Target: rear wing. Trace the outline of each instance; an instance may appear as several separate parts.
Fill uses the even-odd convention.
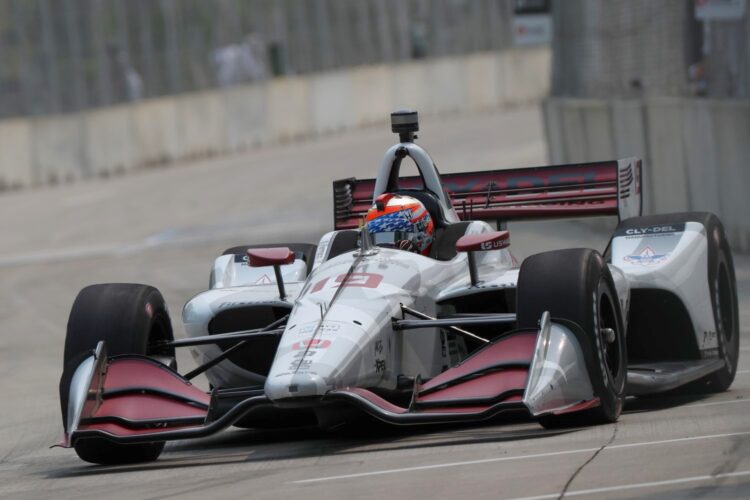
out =
[[[621,220],[640,215],[642,206],[641,159],[627,158],[613,161],[450,174],[441,175],[441,182],[459,218],[464,221],[477,220],[497,221],[615,215]],[[334,225],[336,230],[356,228],[372,204],[375,179],[361,180],[350,178],[334,181]],[[416,176],[399,179],[399,189],[424,189],[422,177]]]

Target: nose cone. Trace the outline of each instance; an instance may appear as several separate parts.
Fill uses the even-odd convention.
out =
[[[289,398],[323,396],[327,390],[327,384],[323,377],[316,374],[304,373],[298,374],[283,374],[267,379],[264,388],[266,395],[272,400],[277,400]]]

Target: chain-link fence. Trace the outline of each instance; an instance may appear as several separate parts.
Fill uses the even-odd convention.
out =
[[[706,95],[720,98],[725,97],[750,98],[750,2],[746,2],[744,18],[706,21],[702,24],[701,64],[695,77],[703,79],[702,84],[705,88]]]
[[[510,45],[513,0],[87,0],[0,0],[0,117],[68,112],[158,96],[237,84],[278,75],[300,74],[348,66],[501,49]]]
[[[565,0],[554,3],[554,43],[553,94],[558,96],[604,98],[632,98],[666,96],[750,97],[750,5],[746,6],[743,19],[698,20],[696,14],[696,0]]]

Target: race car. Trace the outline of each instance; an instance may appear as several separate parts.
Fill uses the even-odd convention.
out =
[[[396,111],[391,116],[392,129],[400,140],[386,152],[376,179],[334,181],[334,230],[322,236],[318,244],[255,244],[230,248],[214,261],[208,289],[189,300],[181,311],[186,337],[174,340],[171,320],[162,295],[153,287],[137,284],[98,284],[85,287],[75,299],[68,323],[60,390],[65,446],[74,448],[81,459],[102,465],[156,460],[167,441],[207,436],[233,425],[258,428],[313,425],[329,428],[364,417],[398,425],[483,421],[511,414],[524,414],[546,427],[590,425],[617,421],[626,398],[687,388],[694,391],[724,391],[735,377],[739,348],[737,293],[732,256],[719,218],[706,212],[641,216],[642,162],[635,158],[580,164],[440,175],[430,155],[415,142],[419,124],[415,111]],[[507,221],[526,219],[613,215],[620,219],[605,251],[579,248],[541,252],[518,262],[511,252]],[[189,347],[198,366],[183,375],[176,370],[175,348]],[[402,162],[413,161],[420,175],[400,177]],[[190,381],[204,373],[211,385],[208,393]]]

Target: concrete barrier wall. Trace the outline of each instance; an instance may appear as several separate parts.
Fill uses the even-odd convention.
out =
[[[11,120],[0,121],[0,189],[14,188],[31,185],[33,181],[32,140],[32,128],[29,120],[15,119]]]
[[[423,115],[490,109],[505,105],[542,100],[547,95],[551,61],[549,49],[537,47],[389,65],[363,66],[304,76],[280,78],[243,86],[140,101],[131,105],[109,107],[76,114],[0,121],[0,190],[69,181],[96,176],[107,176],[151,165],[168,163],[191,158],[232,153],[270,143],[289,141],[386,121],[390,110],[407,107],[416,109]]]
[[[610,101],[553,98],[544,102],[545,124],[551,162],[569,163],[638,156],[644,160],[644,214],[693,210],[714,212],[721,217],[735,251],[750,252],[750,136],[750,100],[673,99]]]

